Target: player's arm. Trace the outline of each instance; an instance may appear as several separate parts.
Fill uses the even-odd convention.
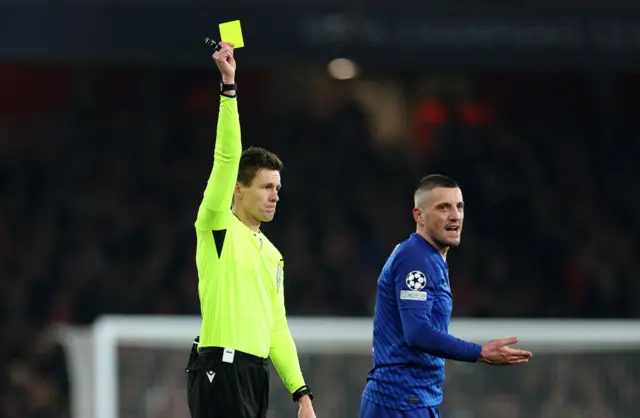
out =
[[[237,178],[240,159],[242,151],[240,125],[235,90],[222,91],[220,103],[213,163],[213,167],[205,189],[203,199],[199,208],[195,225],[198,230],[225,230],[231,214],[230,209]],[[235,84],[235,61],[233,57],[233,49],[231,45],[222,43],[222,48],[213,55],[214,60],[221,72],[223,84]]]
[[[475,362],[479,360],[483,346],[459,339],[434,327],[432,323],[434,288],[433,278],[429,274],[430,270],[423,257],[412,258],[409,253],[399,254],[393,273],[396,296],[405,340],[408,345],[435,356],[447,359],[469,362]],[[407,276],[414,271],[422,272],[427,280],[425,288],[417,292],[410,289],[406,283]]]
[[[309,389],[306,385],[301,370],[296,347],[289,328],[286,314],[283,284],[283,277],[281,277],[279,285],[277,287],[277,293],[275,297],[273,313],[274,317],[274,323],[271,336],[270,357],[276,370],[288,391],[292,394],[295,400],[300,397],[310,393]]]

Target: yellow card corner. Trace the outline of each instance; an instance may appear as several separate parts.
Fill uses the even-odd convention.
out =
[[[225,22],[219,24],[219,29],[222,42],[229,42],[235,45],[235,49],[244,47],[244,43],[240,20],[234,20],[236,21]]]

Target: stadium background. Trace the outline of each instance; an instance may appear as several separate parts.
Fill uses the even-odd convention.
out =
[[[499,1],[470,2],[312,1],[307,2],[234,0],[231,5],[201,1],[94,0],[90,2],[25,0],[0,4],[0,366],[0,415],[10,418],[68,418],[70,395],[67,357],[50,332],[58,324],[89,325],[103,313],[183,315],[198,314],[192,223],[211,164],[217,109],[217,73],[202,38],[217,35],[218,22],[239,18],[243,23],[247,47],[237,52],[239,93],[244,145],[261,145],[278,153],[285,162],[280,208],[275,222],[263,228],[287,259],[286,297],[289,316],[371,317],[377,273],[392,247],[412,230],[410,194],[417,179],[426,172],[444,172],[461,182],[468,207],[462,246],[450,255],[456,318],[639,318],[640,290],[638,191],[640,60],[640,7],[630,2],[520,1],[517,5]],[[640,370],[637,352],[608,355],[565,355],[541,360],[523,372],[469,373],[470,369],[450,367],[446,409],[452,417],[635,417]],[[369,357],[302,358],[327,417],[355,416],[334,406],[360,394]],[[129,410],[122,417],[147,417],[135,400],[148,384],[135,367],[148,361],[164,365],[163,374],[182,369],[185,353],[150,356],[132,349],[127,355]],[[273,404],[288,402],[274,379]],[[351,59],[358,70],[352,79],[349,63],[335,58]]]

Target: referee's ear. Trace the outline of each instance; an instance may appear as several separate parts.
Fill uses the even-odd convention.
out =
[[[234,199],[242,199],[242,193],[241,186],[240,182],[236,182],[236,185],[234,191]]]

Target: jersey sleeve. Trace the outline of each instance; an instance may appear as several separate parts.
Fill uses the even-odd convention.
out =
[[[476,362],[480,356],[482,346],[461,340],[435,328],[432,321],[434,299],[435,295],[435,276],[425,257],[414,257],[410,251],[405,251],[398,254],[392,273],[395,287],[395,293],[401,319],[404,338],[408,345],[419,349],[429,354],[442,358],[470,362]]]
[[[236,97],[221,96],[214,154],[213,167],[204,192],[203,198],[198,211],[195,227],[200,230],[223,230],[227,228],[231,213],[231,207],[234,189],[236,184],[242,149],[240,124]]]
[[[289,392],[293,394],[299,389],[306,385],[301,370],[296,347],[289,328],[286,316],[283,282],[284,276],[283,269],[281,263],[278,273],[275,299],[273,312],[274,318],[274,323],[271,336],[270,357],[278,374]]]

